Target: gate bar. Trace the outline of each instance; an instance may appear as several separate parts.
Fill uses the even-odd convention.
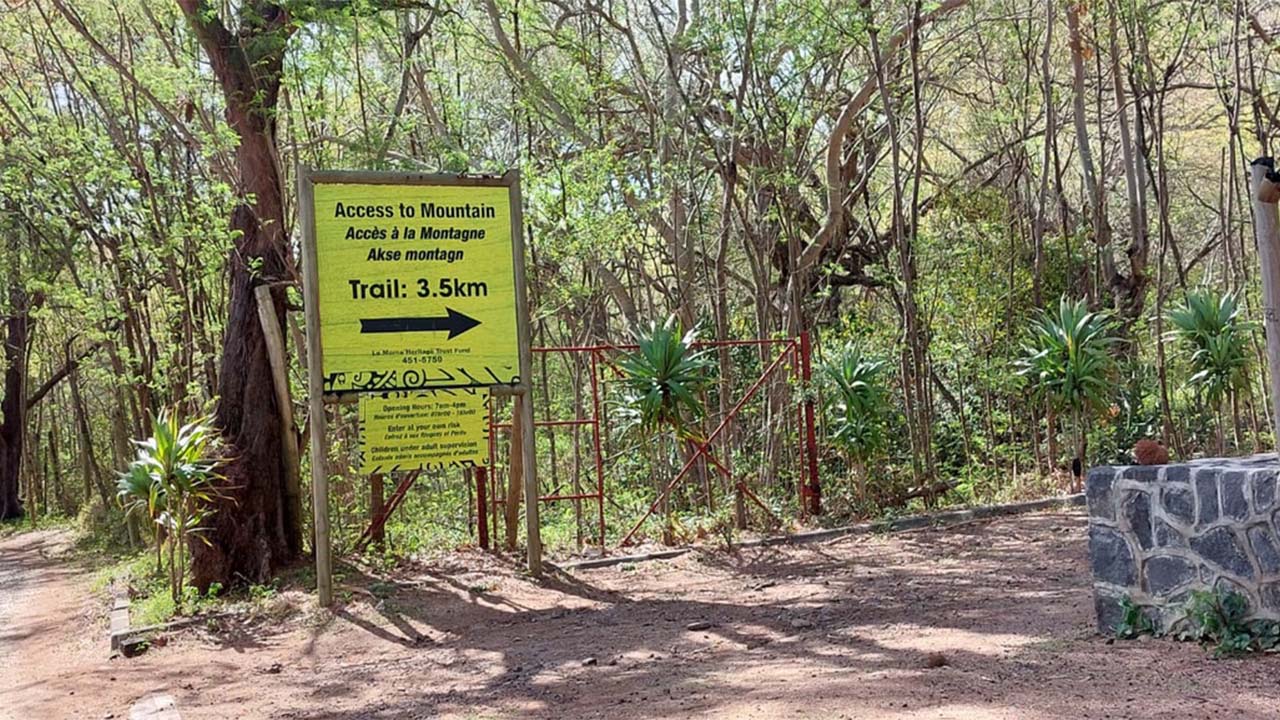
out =
[[[762,385],[793,351],[794,347],[787,347],[764,371],[706,440],[704,444],[700,444],[678,473],[657,497],[642,517],[626,535],[619,545],[626,546],[635,534],[675,486],[706,452],[708,446],[713,443],[727,426],[737,415],[746,402],[750,400]]]

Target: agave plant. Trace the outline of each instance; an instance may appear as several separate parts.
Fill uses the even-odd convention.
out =
[[[852,343],[841,348],[831,357],[819,366],[819,375],[825,382],[824,411],[830,438],[845,456],[856,484],[859,498],[866,499],[866,463],[883,447],[886,395],[881,376],[887,365],[885,361],[868,357],[859,345]]]
[[[696,328],[683,332],[680,323],[672,316],[662,323],[652,322],[634,332],[637,348],[623,357],[619,364],[624,389],[619,413],[624,424],[638,431],[645,440],[654,470],[655,485],[660,494],[664,489],[667,464],[658,460],[658,443],[652,441],[664,433],[669,433],[674,444],[692,438],[705,411],[699,397],[710,381],[708,372],[713,362],[709,353],[692,349],[697,337]],[[660,508],[665,520],[664,537],[669,543],[672,535],[669,504],[664,496]]]
[[[708,372],[713,360],[705,351],[693,351],[697,336],[696,328],[683,332],[678,321],[673,316],[663,323],[653,322],[634,333],[637,349],[624,356],[619,365],[623,373],[625,413],[645,436],[651,436],[665,429],[671,430],[679,439],[688,437],[705,411],[698,396],[709,384]]]
[[[1217,294],[1206,291],[1190,292],[1182,303],[1170,309],[1168,318],[1173,327],[1169,339],[1180,340],[1187,351],[1192,373],[1186,382],[1213,407],[1218,420],[1217,429],[1219,451],[1223,451],[1224,441],[1222,406],[1228,398],[1236,408],[1236,392],[1248,383],[1248,335],[1257,325],[1241,318],[1237,297],[1230,293]]]
[[[1084,300],[1073,302],[1064,297],[1059,302],[1056,313],[1045,311],[1031,323],[1029,340],[1024,346],[1023,356],[1015,363],[1019,375],[1029,381],[1035,392],[1047,401],[1057,410],[1072,415],[1075,452],[1081,466],[1085,465],[1085,424],[1090,414],[1110,404],[1115,366],[1110,350],[1116,342],[1108,317],[1101,313],[1089,311]]]
[[[141,521],[151,528],[150,536],[156,553],[156,572],[158,576],[163,570],[162,547],[162,527],[158,520],[164,508],[164,492],[162,484],[142,465],[132,462],[127,470],[119,474],[117,482],[117,500],[128,518]]]
[[[199,536],[219,494],[216,449],[218,434],[208,418],[199,418],[183,425],[174,413],[165,411],[152,419],[152,437],[136,442],[137,452],[135,459],[121,476],[118,487],[128,499],[126,504],[145,509],[148,515],[167,534],[170,589],[175,604],[181,605],[185,581],[186,547],[191,539]],[[158,547],[162,536],[157,531],[154,537]]]

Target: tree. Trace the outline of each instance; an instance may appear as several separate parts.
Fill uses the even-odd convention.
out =
[[[0,514],[0,520],[22,517],[25,508],[19,496],[20,476],[26,436],[27,411],[26,390],[32,307],[39,304],[39,297],[34,299],[25,291],[19,269],[15,267],[10,273],[8,315],[5,325],[4,348],[4,396],[0,404]]]
[[[1192,373],[1186,382],[1209,403],[1216,415],[1218,453],[1225,451],[1223,404],[1230,399],[1233,409],[1233,427],[1239,428],[1239,416],[1237,392],[1248,385],[1249,356],[1248,345],[1249,335],[1257,324],[1243,320],[1234,294],[1198,291],[1188,293],[1183,303],[1169,309],[1169,321],[1173,326],[1169,339],[1181,341],[1186,349]]]
[[[1019,375],[1029,380],[1038,395],[1046,399],[1060,411],[1070,413],[1073,420],[1075,457],[1083,468],[1087,463],[1085,435],[1089,415],[1109,403],[1113,391],[1112,382],[1116,365],[1110,351],[1117,341],[1111,334],[1110,322],[1104,314],[1089,311],[1084,300],[1072,302],[1062,297],[1056,313],[1044,312],[1031,323],[1029,339],[1024,347],[1023,356],[1016,363]]]
[[[225,100],[227,122],[236,134],[235,162],[237,191],[242,200],[230,213],[230,226],[237,239],[227,262],[230,279],[229,315],[224,333],[215,422],[233,451],[224,471],[229,487],[203,538],[207,541],[193,547],[193,581],[203,592],[215,581],[228,586],[234,579],[260,583],[301,552],[301,517],[290,517],[280,427],[264,333],[258,317],[254,287],[297,279],[287,243],[284,189],[276,131],[283,62],[289,36],[297,26],[286,5],[267,0],[253,0],[239,4],[235,26],[224,25],[219,8],[206,0],[177,0],[210,63]],[[284,318],[284,290],[277,288],[272,294],[277,318]]]

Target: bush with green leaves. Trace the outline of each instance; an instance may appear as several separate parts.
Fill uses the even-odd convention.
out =
[[[1154,622],[1141,605],[1136,604],[1132,599],[1126,596],[1120,601],[1121,617],[1113,628],[1115,635],[1118,639],[1133,639],[1143,635],[1156,635],[1157,629]]]
[[[861,501],[867,498],[867,465],[884,447],[886,418],[890,409],[884,377],[888,362],[872,357],[858,343],[847,343],[822,362],[818,369],[823,386],[823,411],[828,437],[844,456]]]
[[[1192,591],[1188,599],[1186,615],[1186,629],[1179,635],[1179,639],[1199,641],[1202,645],[1213,646],[1216,656],[1272,650],[1280,646],[1280,623],[1271,620],[1259,619],[1248,620],[1249,606],[1247,598],[1241,593],[1225,589]]]
[[[1237,392],[1248,387],[1248,368],[1249,364],[1248,339],[1256,324],[1242,319],[1236,295],[1229,293],[1216,293],[1208,291],[1196,291],[1188,294],[1182,303],[1170,309],[1168,318],[1173,328],[1168,335],[1171,339],[1180,341],[1186,351],[1191,372],[1186,384],[1212,407],[1217,419],[1217,439],[1219,453],[1224,450],[1223,405],[1229,399],[1237,409]]]
[[[681,438],[690,437],[705,412],[699,396],[709,385],[712,357],[705,351],[698,351],[691,348],[697,339],[697,328],[683,332],[679,321],[673,316],[662,323],[652,322],[633,332],[637,348],[624,356],[619,363],[625,388],[622,415],[644,435],[651,436],[667,430]]]
[[[162,546],[167,542],[169,588],[174,604],[181,607],[185,597],[186,549],[192,539],[201,538],[204,522],[210,516],[219,493],[217,469],[220,463],[217,454],[219,435],[207,416],[182,424],[174,412],[165,411],[152,419],[152,437],[136,442],[137,456],[119,477],[117,498],[130,514],[145,516],[153,525],[158,567],[162,556]]]
[[[623,391],[617,414],[623,426],[639,433],[649,453],[656,489],[660,493],[665,489],[671,467],[675,465],[674,452],[680,442],[695,438],[705,410],[700,397],[710,384],[713,359],[708,352],[692,348],[697,338],[696,327],[684,332],[679,321],[673,316],[661,323],[652,322],[634,331],[636,349],[626,354],[620,361]],[[664,499],[661,505],[665,525],[664,536],[671,540],[671,519],[669,503]],[[674,454],[668,462],[661,459],[661,444],[655,441],[664,436],[668,437],[667,448]]]
[[[1024,344],[1023,355],[1016,363],[1017,373],[1029,382],[1034,392],[1060,412],[1069,414],[1072,419],[1075,451],[1082,464],[1087,465],[1084,443],[1086,425],[1091,415],[1111,403],[1115,390],[1114,378],[1116,367],[1111,351],[1117,341],[1112,332],[1111,322],[1107,315],[1089,310],[1084,300],[1071,301],[1062,297],[1055,312],[1045,311],[1031,323],[1029,340]]]
[[[117,500],[124,511],[127,521],[137,521],[150,528],[150,537],[155,553],[155,566],[157,575],[163,571],[163,528],[160,519],[165,504],[164,487],[144,464],[133,461],[125,471],[119,474],[117,482]],[[135,531],[130,530],[131,537]]]

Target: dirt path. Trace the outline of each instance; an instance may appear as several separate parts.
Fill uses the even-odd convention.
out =
[[[85,633],[93,624],[84,571],[66,560],[70,546],[69,535],[65,530],[38,530],[17,535],[0,541],[0,666],[5,669],[6,682],[0,684],[0,720],[31,720],[42,717],[56,717],[45,709],[55,707],[61,699],[42,671],[70,661],[78,665],[85,661],[87,646]],[[105,644],[104,635],[99,637],[99,647]]]
[[[1274,718],[1280,705],[1276,657],[1214,662],[1197,646],[1155,640],[1108,645],[1093,632],[1082,514],[1067,512],[1005,519],[946,530],[847,539],[822,545],[692,554],[675,560],[589,571],[539,585],[528,581],[499,561],[477,553],[460,553],[397,583],[354,592],[333,618],[309,612],[265,631],[186,635],[137,659],[105,662],[99,634],[96,653],[73,652],[50,664],[35,632],[6,633],[10,668],[24,668],[19,688],[0,691],[0,709],[19,701],[17,718],[123,718],[131,702],[153,692],[173,693],[185,718],[586,718],[1018,718]],[[42,611],[15,619],[37,622],[71,648],[86,631],[83,619],[47,620],[61,600],[50,595],[67,578],[19,591]],[[347,577],[345,587],[369,586],[366,579]]]

